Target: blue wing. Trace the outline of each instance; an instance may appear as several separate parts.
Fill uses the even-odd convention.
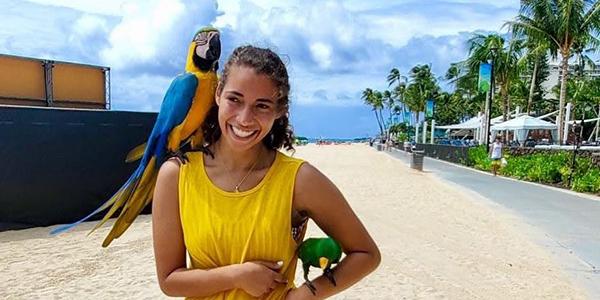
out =
[[[60,226],[52,231],[51,234],[57,234],[66,231],[87,220],[96,214],[106,209],[112,205],[124,206],[131,198],[136,188],[141,184],[140,180],[151,158],[155,155],[157,164],[156,171],[157,171],[166,154],[166,147],[169,135],[172,129],[182,123],[185,119],[191,106],[198,82],[196,76],[190,73],[185,73],[176,77],[172,82],[164,97],[157,119],[147,142],[147,146],[138,167],[128,179],[112,197],[98,208],[80,220],[73,223]],[[109,215],[105,216],[103,222],[109,218],[114,212],[112,208]]]
[[[142,162],[145,166],[152,156],[157,156],[157,162],[161,162],[165,157],[167,140],[171,130],[183,122],[187,115],[191,106],[198,84],[198,80],[195,75],[189,73],[185,73],[178,76],[174,79],[166,93],[158,116],[154,127],[151,134],[144,154],[142,158]]]

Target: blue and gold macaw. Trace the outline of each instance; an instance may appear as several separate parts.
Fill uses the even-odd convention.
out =
[[[201,126],[214,101],[214,96],[218,80],[216,72],[221,51],[220,36],[218,29],[206,27],[198,31],[189,46],[185,69],[185,73],[177,76],[172,82],[164,97],[159,114],[152,131],[146,143],[134,148],[127,156],[126,161],[131,162],[141,158],[139,166],[121,188],[107,201],[89,215],[74,223],[61,226],[52,231],[51,234],[57,234],[65,231],[87,220],[94,215],[110,207],[103,219],[94,227],[90,233],[101,226],[121,207],[121,212],[103,243],[103,247],[107,246],[115,239],[121,236],[145,207],[151,202],[159,168],[169,153],[182,157],[185,164],[185,157],[180,153],[180,148],[191,141],[193,147],[202,142],[202,131]]]

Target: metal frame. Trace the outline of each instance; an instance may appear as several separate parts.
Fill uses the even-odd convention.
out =
[[[43,60],[42,63],[44,69],[45,89],[45,93],[46,103],[48,107],[52,107],[53,105],[53,83],[52,70],[54,66],[54,62],[50,60]]]
[[[105,77],[105,95],[106,109],[110,111],[111,105],[111,83],[110,68],[106,66],[103,70]]]
[[[38,62],[41,64],[44,70],[45,92],[45,96],[46,106],[50,107],[54,107],[55,101],[53,95],[53,81],[52,70],[55,64],[62,64],[79,66],[88,67],[96,69],[100,69],[103,71],[105,78],[105,107],[108,111],[111,106],[111,100],[110,67],[88,64],[77,63],[62,61],[43,59],[12,55],[4,54],[0,53],[0,57],[4,57],[20,59]],[[79,101],[68,101],[76,104]],[[5,97],[12,99],[18,99],[13,97]],[[31,99],[23,99],[27,101]],[[63,99],[64,102],[67,99]]]

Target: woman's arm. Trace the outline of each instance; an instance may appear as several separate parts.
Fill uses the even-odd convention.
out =
[[[179,164],[174,158],[165,162],[160,168],[154,193],[152,211],[152,226],[155,258],[158,280],[161,289],[167,296],[206,296],[234,288],[235,265],[208,270],[196,269],[192,270],[186,269],[186,252],[180,220],[178,196]]]
[[[313,281],[317,291],[317,298],[321,299],[334,295],[351,286],[377,268],[381,260],[381,256],[377,246],[363,225],[353,211],[341,193],[331,181],[315,168],[306,162],[300,168],[297,175],[294,197],[294,206],[296,210],[305,211],[325,233],[339,242],[346,255],[342,261],[333,269],[337,286],[333,286],[325,277],[321,276]],[[289,294],[302,294],[310,298],[314,297],[305,285]]]
[[[152,224],[154,249],[158,281],[161,289],[166,295],[176,297],[202,297],[237,288],[243,289],[251,295],[258,296],[266,293],[277,284],[286,283],[285,278],[274,270],[281,267],[273,262],[249,262],[242,264],[230,265],[207,270],[201,269],[186,269],[186,252],[180,220],[178,194],[179,170],[179,163],[174,158],[165,162],[160,168],[154,193],[152,212]]]

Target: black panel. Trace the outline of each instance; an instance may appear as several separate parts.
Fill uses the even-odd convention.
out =
[[[149,134],[155,121],[157,113],[150,113],[111,111],[73,110],[7,107],[0,106],[0,230],[4,230],[73,222],[94,210],[117,190],[137,167],[137,163],[128,164],[124,162],[127,153],[134,147],[144,142]],[[101,212],[95,219],[103,217]]]

